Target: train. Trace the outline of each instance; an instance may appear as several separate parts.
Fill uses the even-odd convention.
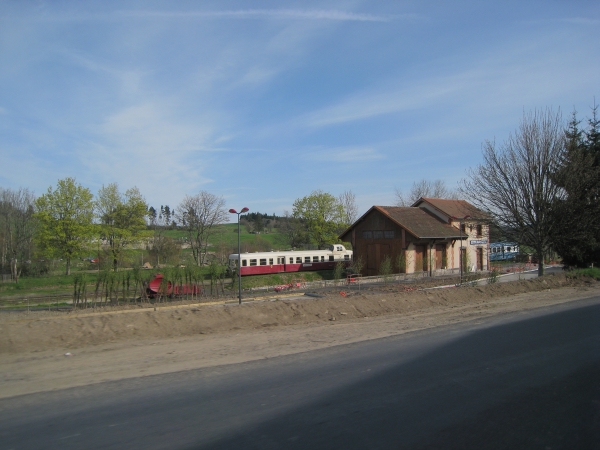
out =
[[[337,263],[341,262],[350,265],[353,253],[352,250],[347,250],[342,244],[333,244],[326,250],[300,250],[241,253],[241,268],[240,272],[242,276],[282,273],[289,273],[306,271],[327,270],[333,269]],[[228,269],[229,273],[233,274],[237,274],[238,259],[238,254],[229,254]]]
[[[519,245],[514,242],[497,242],[493,243],[490,243],[490,261],[510,261],[515,260],[519,252]]]

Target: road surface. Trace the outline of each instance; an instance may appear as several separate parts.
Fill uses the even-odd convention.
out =
[[[0,400],[0,449],[364,449],[591,449],[600,447],[600,297],[596,297],[533,311],[512,314],[305,353],[245,363],[119,381]]]

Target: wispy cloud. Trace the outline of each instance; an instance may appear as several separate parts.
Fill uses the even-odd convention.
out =
[[[107,117],[95,130],[90,141],[81,144],[77,156],[86,167],[90,174],[97,174],[100,179],[105,179],[107,174],[125,186],[135,185],[152,198],[166,201],[175,194],[180,197],[186,192],[191,192],[213,181],[206,175],[212,159],[206,155],[226,151],[221,147],[212,145],[213,130],[210,125],[191,124],[174,115],[172,105],[150,102],[124,108]]]
[[[347,11],[332,9],[328,10],[322,9],[238,9],[236,10],[211,10],[207,11],[189,10],[170,11],[152,10],[120,10],[109,13],[97,12],[91,13],[76,11],[68,11],[61,14],[51,13],[42,13],[32,19],[40,21],[80,21],[98,20],[141,19],[263,19],[286,20],[312,20],[335,21],[372,22],[388,22],[396,20],[410,20],[420,17],[415,14],[373,14]]]
[[[421,108],[430,104],[438,99],[454,92],[464,86],[467,81],[465,78],[460,77],[452,81],[440,79],[436,80],[432,79],[422,82],[418,82],[405,87],[387,86],[374,92],[368,91],[355,94],[335,105],[321,109],[309,114],[299,121],[310,127],[320,127],[350,122],[402,111],[406,111],[416,108]]]
[[[380,153],[372,147],[357,147],[354,146],[350,147],[339,147],[327,149],[320,149],[317,151],[312,152],[311,159],[319,161],[326,161],[342,163],[360,162],[385,159],[385,155]]]
[[[334,10],[313,10],[291,9],[244,9],[242,10],[199,11],[121,11],[116,14],[123,16],[130,17],[187,18],[185,19],[202,18],[263,19],[308,20],[354,21],[381,22],[387,22],[403,16],[391,15],[380,15]]]

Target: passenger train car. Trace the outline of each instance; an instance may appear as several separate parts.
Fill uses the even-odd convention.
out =
[[[345,249],[343,245],[335,244],[330,246],[328,250],[271,251],[267,252],[241,253],[241,276],[252,275],[322,270],[328,270],[333,269],[336,263],[345,261],[348,265],[352,260],[353,251]],[[231,273],[237,273],[238,253],[229,255],[229,264],[228,268]]]
[[[519,247],[517,243],[513,242],[496,242],[494,243],[490,243],[490,261],[507,261],[515,259],[519,252]]]

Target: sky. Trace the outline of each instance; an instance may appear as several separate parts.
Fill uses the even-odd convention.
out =
[[[277,215],[292,211],[293,202],[317,189],[337,196],[347,190],[355,194],[360,215],[374,205],[394,205],[396,189],[407,192],[416,180],[441,180],[454,189],[470,168],[480,164],[482,145],[487,139],[502,143],[518,127],[524,113],[551,108],[568,119],[574,110],[585,120],[595,102],[600,103],[600,2],[595,0],[467,1],[208,1],[34,1],[0,0],[0,188],[27,188],[39,196],[60,179],[71,177],[96,194],[103,185],[116,182],[122,191],[137,186],[150,206],[176,208],[185,196],[204,191],[224,198],[227,207]]]

